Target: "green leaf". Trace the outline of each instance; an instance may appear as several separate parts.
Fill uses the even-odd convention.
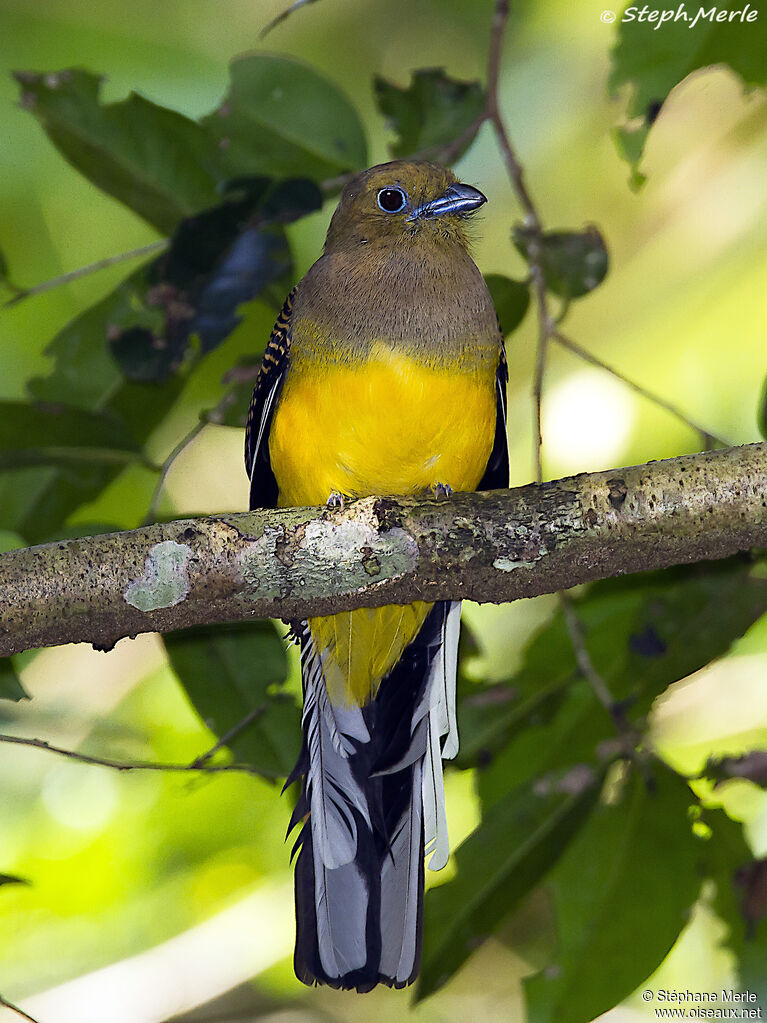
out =
[[[260,53],[237,58],[230,66],[230,84],[228,92],[218,109],[202,120],[202,125],[214,139],[230,177],[246,174],[263,174],[273,177],[308,177],[317,182],[367,165],[367,144],[358,114],[344,93],[329,79],[299,61]]]
[[[114,416],[87,412],[70,406],[12,401],[1,401],[0,406],[0,470],[44,465],[91,464],[97,463],[123,466],[143,459],[142,451],[132,436]]]
[[[250,764],[267,778],[285,777],[292,769],[298,756],[301,739],[300,711],[291,697],[271,690],[284,684],[287,673],[287,654],[274,626],[270,621],[255,621],[239,625],[192,629],[165,635],[164,641],[172,667],[192,704],[210,729],[220,738],[258,708],[258,716],[227,745],[237,762]]]
[[[616,700],[626,702],[628,716],[640,724],[655,697],[669,685],[685,677],[722,655],[767,608],[767,580],[758,578],[747,560],[738,557],[715,563],[707,563],[597,583],[574,602],[591,658]],[[558,612],[528,645],[520,671],[492,690],[463,692],[460,707],[462,764],[487,763],[521,730],[540,726],[541,737],[562,704],[563,692],[577,675],[577,665],[562,614]],[[620,479],[614,481],[618,493]]]
[[[522,323],[530,303],[530,290],[526,282],[516,280],[497,274],[484,275],[487,284],[496,309],[504,336],[511,334]]]
[[[763,59],[767,48],[767,22],[752,6],[750,14],[758,15],[749,22],[738,16],[733,21],[716,22],[716,12],[724,13],[724,8],[710,7],[711,17],[700,17],[694,26],[692,22],[699,10],[691,7],[681,19],[672,18],[659,25],[660,11],[669,11],[669,5],[659,0],[645,5],[645,19],[640,22],[636,14],[628,21],[625,13],[617,27],[617,41],[612,53],[612,66],[608,82],[608,92],[613,98],[626,86],[628,97],[625,115],[626,122],[619,130],[617,137],[619,153],[636,169],[642,154],[647,136],[671,90],[697,69],[726,64],[739,76],[745,88],[766,84],[767,80],[767,62]],[[748,12],[748,5],[740,5],[739,11]]]
[[[159,332],[162,328],[162,311],[148,304],[148,267],[138,269],[102,300],[72,320],[54,339],[45,351],[54,360],[50,375],[30,381],[28,388],[33,398],[49,403],[74,404],[116,417],[139,445],[143,445],[180,393],[184,380],[179,374],[161,385],[126,382],[108,351],[107,338],[134,324],[142,324]],[[57,535],[70,514],[82,504],[91,501],[123,470],[124,465],[73,463],[56,469],[40,468],[16,470],[3,475],[0,487],[0,520],[5,528],[14,529],[30,543],[47,541]]]
[[[449,78],[441,68],[417,70],[413,72],[410,85],[406,88],[401,88],[378,76],[373,80],[377,104],[397,138],[390,148],[393,156],[402,157],[431,150],[437,150],[463,137],[478,120],[485,107],[485,96],[480,82],[463,82]],[[475,130],[467,136],[460,150],[453,156],[454,161],[469,147],[476,134]]]
[[[455,879],[429,891],[425,899],[423,956],[417,994],[420,999],[440,988],[552,867],[592,811],[599,792],[601,779],[595,772],[578,778],[573,786],[565,777],[544,793],[533,784],[518,789],[493,807],[476,830],[456,849],[456,874]]]
[[[21,87],[21,106],[36,115],[54,145],[76,169],[98,187],[122,202],[162,233],[170,233],[179,220],[216,203],[216,183],[224,177],[220,152],[211,136],[196,122],[134,94],[117,103],[101,104],[99,97],[103,78],[83,70],[70,69],[51,73],[17,72],[15,76]]]
[[[763,966],[767,960],[767,919],[764,915],[764,886],[767,879],[767,860],[755,860],[745,838],[742,825],[728,818],[722,809],[706,809],[702,815],[702,823],[712,832],[706,844],[706,875],[716,884],[712,907],[728,929],[723,943],[733,952],[736,959],[741,990],[755,993],[762,1004],[767,1000],[767,974]]]
[[[525,984],[529,1023],[588,1023],[624,999],[655,970],[674,944],[698,895],[701,881],[698,870],[704,843],[693,834],[687,811],[694,799],[685,781],[657,763],[651,788],[641,774],[633,770],[617,801],[598,806],[551,874],[550,883],[554,897],[559,947],[554,963]]]
[[[591,225],[579,232],[569,231],[556,231],[539,233],[533,229],[517,225],[512,232],[513,242],[520,253],[530,264],[536,261],[540,264],[547,289],[567,301],[581,297],[593,290],[603,281],[608,271],[609,259],[605,243],[598,229]]]
[[[17,702],[21,700],[30,698],[24,689],[17,673],[14,667],[13,660],[9,657],[4,657],[0,659],[0,699],[5,699]]]

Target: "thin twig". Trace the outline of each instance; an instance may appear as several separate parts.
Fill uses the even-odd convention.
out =
[[[225,764],[211,764],[207,762],[207,752],[189,763],[170,763],[146,761],[125,761],[85,754],[58,746],[38,738],[16,736],[2,733],[0,737],[0,743],[16,744],[43,750],[83,763],[110,768],[121,772],[138,771],[188,772],[199,771],[205,773],[223,773],[227,772],[244,773],[261,777],[279,777],[275,774],[270,776],[250,765],[237,763]],[[215,748],[220,748],[219,742]]]
[[[579,669],[588,682],[600,702],[616,723],[625,724],[625,718],[615,702],[607,685],[595,667],[587,648],[582,623],[576,612],[569,594],[565,592],[559,592],[558,597],[563,614],[566,627]]]
[[[490,34],[487,79],[486,117],[492,124],[500,151],[514,190],[525,215],[524,221],[531,234],[527,254],[532,285],[536,299],[539,329],[532,389],[533,409],[534,454],[536,479],[539,483],[543,480],[541,409],[548,344],[553,332],[555,324],[548,307],[548,299],[541,262],[542,221],[525,182],[523,168],[511,141],[500,110],[499,91],[503,41],[509,15],[509,0],[497,0]]]
[[[22,1019],[28,1021],[28,1023],[38,1023],[38,1021],[19,1007],[6,999],[0,994],[0,1007],[4,1007],[15,1013]]]
[[[250,711],[247,715],[221,736],[215,744],[208,750],[191,762],[190,767],[197,769],[201,768],[205,764],[212,758],[214,754],[227,745],[265,712],[266,708],[266,704],[261,704]]]
[[[200,418],[196,423],[174,447],[159,467],[159,475],[145,516],[142,525],[148,525],[155,521],[161,496],[170,470],[175,461],[186,448],[208,424],[206,418]]]
[[[259,35],[259,39],[263,40],[276,26],[286,20],[292,13],[300,8],[316,1],[317,0],[293,0],[295,1],[269,22]]]
[[[564,334],[556,328],[551,335],[553,340],[585,361],[603,370],[622,382],[627,387],[666,411],[699,434],[706,450],[714,446],[728,447],[730,442],[718,436],[696,422],[689,417],[675,405],[632,380]]]
[[[135,259],[158,252],[168,246],[168,239],[162,239],[130,251],[107,257],[40,283],[28,289],[22,289],[13,297],[4,303],[2,308],[9,308],[28,298],[47,292],[63,285],[119,263]]]
[[[556,333],[556,322],[550,311],[542,262],[542,221],[525,181],[523,168],[512,143],[500,110],[499,89],[504,35],[509,15],[509,0],[496,0],[491,32],[488,58],[486,115],[493,127],[498,145],[517,198],[525,214],[524,223],[530,234],[527,252],[531,282],[537,305],[538,335],[532,390],[533,406],[534,458],[537,483],[543,482],[542,448],[543,444],[541,414],[545,372],[549,342]],[[614,701],[608,687],[595,667],[586,647],[580,623],[568,595],[562,591],[558,595],[563,611],[566,625],[578,665],[598,698],[609,712],[620,735],[625,738],[629,730],[621,709]]]

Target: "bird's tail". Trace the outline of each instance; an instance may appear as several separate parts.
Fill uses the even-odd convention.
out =
[[[425,854],[431,869],[442,869],[449,855],[442,775],[442,758],[456,756],[458,744],[455,716],[455,680],[460,611],[459,602],[435,603],[418,634],[382,682],[373,700],[363,707],[331,705],[324,682],[322,653],[315,650],[307,627],[302,636],[304,702],[302,755],[290,780],[304,776],[303,790],[290,823],[304,822],[296,847],[295,891],[297,931],[294,963],[297,976],[305,983],[368,991],[379,983],[400,988],[415,980],[420,960]]]

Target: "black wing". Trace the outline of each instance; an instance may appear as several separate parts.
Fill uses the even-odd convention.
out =
[[[250,480],[250,509],[277,507],[278,487],[271,465],[269,450],[269,436],[273,416],[289,365],[292,305],[296,289],[294,288],[286,299],[266,347],[251,401],[246,428],[245,443],[245,464]]]
[[[502,334],[499,361],[496,372],[496,418],[494,444],[483,476],[477,487],[478,491],[509,488],[509,458],[506,428],[506,397],[508,377],[508,368]]]

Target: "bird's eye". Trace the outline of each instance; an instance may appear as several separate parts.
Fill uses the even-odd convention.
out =
[[[387,187],[379,191],[377,195],[377,201],[380,209],[388,213],[396,213],[402,211],[405,207],[407,203],[407,197],[405,193],[402,189],[395,187]]]

